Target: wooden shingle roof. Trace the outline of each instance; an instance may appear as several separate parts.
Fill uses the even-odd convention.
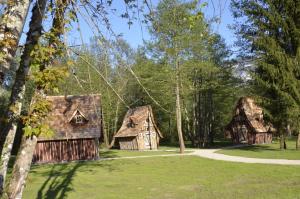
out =
[[[134,108],[129,109],[126,114],[123,121],[122,125],[118,132],[113,136],[116,137],[130,137],[137,136],[139,132],[140,133],[145,121],[149,118],[150,118],[155,129],[161,138],[163,137],[155,122],[151,106],[147,105],[148,106],[142,106]]]
[[[267,132],[269,131],[271,127],[264,122],[263,117],[263,109],[257,105],[255,103],[253,99],[249,97],[243,97],[241,98],[240,98],[235,108],[233,119],[227,127],[228,129],[235,122],[237,117],[243,116],[248,124],[252,127],[254,131],[258,133]]]
[[[100,95],[84,95],[76,96],[71,95],[67,96],[47,96],[47,100],[51,103],[52,109],[47,118],[45,122],[56,133],[50,137],[39,137],[39,140],[57,140],[66,139],[89,138],[99,138],[102,133],[101,112]],[[76,125],[72,124],[72,119],[77,112],[84,117],[87,122],[82,125]]]

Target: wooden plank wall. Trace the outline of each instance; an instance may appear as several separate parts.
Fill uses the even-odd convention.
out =
[[[120,149],[125,150],[136,150],[140,149],[138,147],[138,143],[136,137],[124,137],[120,138],[117,139],[119,139]]]
[[[257,133],[255,137],[255,144],[268,144],[272,142],[272,133]]]
[[[43,141],[39,141],[36,147],[33,158],[33,162],[37,163],[60,162],[64,161],[83,160],[89,160],[98,158],[98,141],[93,138],[91,139],[79,139],[65,140]]]

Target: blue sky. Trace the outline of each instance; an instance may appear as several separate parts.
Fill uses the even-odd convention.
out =
[[[213,31],[218,33],[222,35],[228,45],[233,45],[235,37],[233,33],[227,26],[233,23],[233,18],[230,11],[230,0],[206,0],[203,2],[207,2],[207,6],[203,10],[204,13],[207,19],[211,18],[215,16],[221,19],[219,23],[212,24]],[[146,26],[141,29],[141,25],[136,20],[133,26],[129,28],[124,19],[114,17],[111,21],[113,27],[115,31],[119,33],[123,33],[124,37],[134,48],[143,43],[143,39],[149,39],[149,37]],[[158,0],[151,1],[155,5],[157,5]]]
[[[137,20],[129,27],[127,21],[119,16],[121,12],[125,11],[125,6],[123,0],[120,4],[121,0],[114,0],[113,8],[115,8],[119,11],[118,14],[109,16],[109,20],[111,24],[113,31],[117,34],[122,34],[124,39],[134,48],[138,47],[138,46],[143,44],[143,40],[147,40],[150,39],[147,28],[143,25]],[[216,16],[220,18],[220,22],[212,24],[213,31],[218,33],[224,38],[226,42],[229,47],[233,45],[235,37],[232,31],[227,26],[233,23],[233,18],[230,11],[230,0],[204,0],[201,2],[207,2],[207,6],[203,10],[204,13],[207,19]],[[80,20],[80,26],[82,38],[84,43],[88,43],[90,38],[94,35],[93,30],[90,25],[86,22],[86,18],[81,15]],[[77,45],[82,44],[81,36],[77,28],[77,24],[73,24],[72,30],[68,33],[68,40],[71,45]],[[100,28],[104,35],[109,35],[108,30],[107,32],[103,26]],[[153,6],[156,6],[159,0],[152,0],[151,2]],[[27,21],[24,32],[27,32],[28,28],[28,21]],[[21,40],[22,44],[25,40],[25,33]],[[81,13],[77,13],[79,17]]]

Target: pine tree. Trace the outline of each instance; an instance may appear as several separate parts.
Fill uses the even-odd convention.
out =
[[[281,143],[280,148],[284,149],[285,145],[284,141],[287,127],[290,123],[293,128],[298,128],[300,112],[299,108],[300,104],[300,28],[300,0],[288,0],[284,1],[274,0],[236,0],[232,2],[234,16],[237,18],[243,18],[236,27],[237,34],[240,36],[241,43],[247,55],[255,56],[256,69],[253,76],[255,84],[259,87],[261,92],[259,94],[263,99],[263,103],[270,114],[272,121],[276,126],[281,138]]]

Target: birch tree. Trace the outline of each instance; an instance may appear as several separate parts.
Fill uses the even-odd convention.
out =
[[[23,29],[26,17],[30,6],[31,0],[8,0],[4,12],[1,17],[0,26],[0,84],[2,85],[6,79],[7,73],[11,70],[15,54],[17,50],[19,42]]]
[[[65,45],[61,40],[61,36],[64,34],[66,21],[65,16],[65,12],[70,3],[70,0],[57,0],[55,7],[55,13],[52,24],[52,27],[48,33],[45,33],[45,38],[49,42],[45,45],[39,43],[35,46],[34,51],[30,54],[33,58],[32,64],[38,67],[38,71],[33,76],[36,88],[30,107],[29,114],[23,118],[23,122],[25,123],[24,134],[20,150],[13,168],[12,177],[10,181],[7,193],[9,198],[21,198],[23,190],[25,185],[26,179],[30,169],[34,151],[37,143],[37,139],[39,135],[48,135],[53,133],[48,125],[44,124],[44,120],[46,119],[51,108],[51,106],[46,99],[46,94],[51,91],[57,91],[59,82],[67,75],[66,68],[57,68],[49,67],[55,58],[63,56],[62,55]]]
[[[20,65],[16,73],[16,78],[13,87],[10,99],[10,102],[6,118],[9,120],[5,130],[6,138],[3,147],[1,155],[0,184],[0,192],[3,193],[3,187],[4,187],[7,170],[8,162],[10,158],[14,140],[17,128],[18,121],[20,116],[25,89],[25,83],[30,67],[32,60],[31,54],[41,35],[43,17],[46,8],[46,4],[47,0],[38,0],[32,10],[32,15],[28,33],[27,32],[27,37],[24,51],[21,57]]]

